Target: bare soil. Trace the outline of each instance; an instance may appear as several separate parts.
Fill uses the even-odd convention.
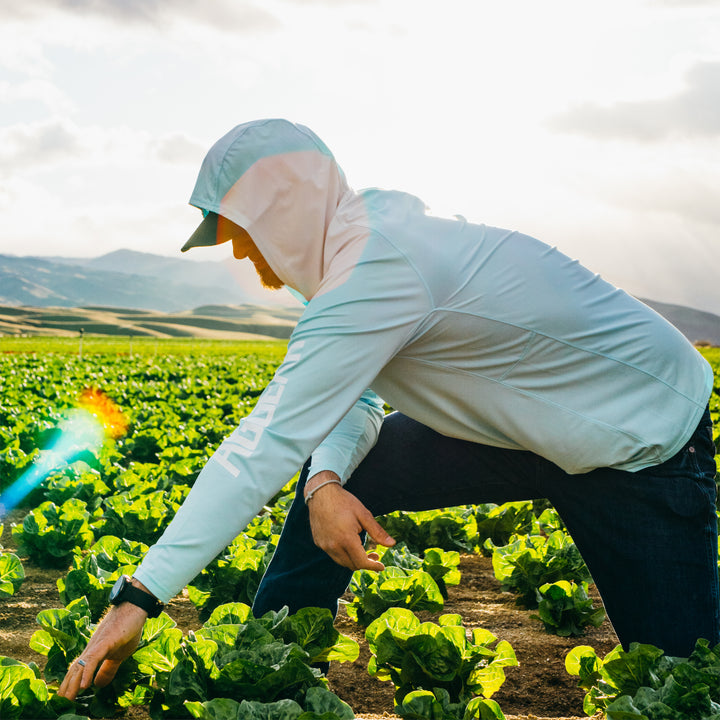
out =
[[[517,607],[513,594],[502,591],[494,577],[490,559],[477,555],[464,555],[460,564],[462,578],[459,586],[449,588],[449,599],[443,612],[460,613],[467,628],[483,627],[512,644],[520,666],[506,669],[507,681],[493,697],[500,705],[508,720],[568,720],[586,717],[582,710],[583,691],[577,687],[575,679],[566,673],[563,661],[568,651],[579,644],[591,645],[602,655],[616,646],[617,639],[607,619],[599,628],[590,628],[582,638],[561,638],[544,632],[541,621],[531,618],[533,612]],[[14,598],[0,602],[0,654],[27,662],[35,660],[42,668],[45,658],[29,648],[30,637],[37,628],[35,620],[39,611],[48,608],[61,607],[56,582],[65,571],[37,568],[25,558],[26,580]],[[353,664],[333,664],[328,675],[330,688],[353,708],[360,719],[393,718],[393,685],[368,676],[367,669],[370,654],[364,639],[364,629],[348,618],[342,608],[336,624],[341,632],[360,642],[360,658]],[[194,607],[185,595],[171,601],[168,612],[183,630],[196,629],[201,625]],[[6,548],[14,547],[9,532],[11,521],[20,522],[21,518],[7,518],[1,544]],[[147,720],[148,716],[142,707],[127,713],[128,720]],[[595,606],[601,605],[599,596],[594,593]],[[428,614],[423,620],[436,618]]]

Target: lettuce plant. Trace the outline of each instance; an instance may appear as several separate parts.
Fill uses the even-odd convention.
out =
[[[603,608],[594,609],[592,601],[587,595],[588,583],[583,581],[579,584],[562,580],[554,583],[548,583],[542,586],[537,590],[538,614],[530,616],[542,621],[547,632],[561,636],[578,636],[584,634],[584,629],[589,625],[599,628],[605,617],[605,612]]]
[[[23,582],[25,577],[24,569],[20,560],[14,553],[5,553],[0,550],[0,600],[10,597],[16,593]]]
[[[601,659],[590,646],[577,646],[567,655],[565,663],[569,674],[579,677],[579,686],[586,690],[583,707],[588,716],[604,710],[607,720],[720,720],[720,646],[711,649],[707,640],[700,639],[688,659],[666,656],[661,649],[651,645],[633,643],[627,652],[618,646]]]
[[[58,681],[63,678],[71,662],[86,647],[93,630],[90,617],[90,609],[87,601],[84,597],[70,603],[66,608],[42,610],[37,617],[37,623],[42,627],[31,636],[30,645],[32,649],[48,658],[43,672],[47,681]]]
[[[396,711],[405,717],[450,718],[463,718],[470,703],[476,698],[472,717],[503,717],[486,714],[493,710],[494,703],[486,703],[505,681],[504,667],[517,665],[515,654],[509,643],[499,640],[489,631],[482,629],[465,630],[460,615],[441,615],[437,624],[429,622],[421,623],[410,610],[395,608],[387,611],[367,628],[366,635],[372,655],[368,669],[370,674],[382,680],[391,680],[396,688],[395,697]],[[426,696],[423,701],[410,693],[431,688],[436,701]],[[427,707],[430,714],[418,715],[417,706]],[[478,708],[484,704],[488,707],[483,716]],[[412,708],[407,706],[412,699]]]
[[[528,533],[532,530],[535,520],[532,501],[524,502],[509,502],[501,505],[485,504],[474,507],[478,536],[478,544],[483,548],[483,554],[491,555],[493,546],[504,545],[508,543],[511,536]]]
[[[71,566],[78,569],[87,567],[93,558],[99,571],[103,573],[114,573],[119,569],[126,566],[138,565],[148,550],[148,546],[144,543],[110,535],[104,535],[85,552],[76,552]]]
[[[86,503],[87,509],[91,512],[98,508],[104,498],[112,492],[110,487],[102,480],[99,472],[91,468],[83,461],[78,461],[68,466],[61,471],[52,475],[45,480],[42,487],[45,499],[60,505],[70,499],[77,499]]]
[[[362,625],[367,625],[391,607],[399,607],[421,611],[437,612],[444,607],[444,600],[438,586],[429,573],[420,570],[410,571],[391,566],[378,573],[365,570],[355,571],[349,587],[354,596],[352,602],[346,606],[347,615]]]
[[[26,553],[34,562],[43,567],[60,567],[67,566],[75,548],[88,548],[94,539],[94,533],[90,525],[91,515],[83,501],[73,498],[58,506],[49,501],[44,502],[25,516],[22,525],[13,527],[13,536],[18,541],[21,553]]]
[[[52,693],[42,679],[38,666],[33,663],[27,665],[17,660],[0,656],[0,717],[4,720],[39,720],[61,716],[60,720],[88,720],[66,712],[73,707],[73,703]]]
[[[567,533],[566,527],[562,519],[556,510],[552,507],[546,507],[540,512],[535,511],[537,516],[536,525],[539,529],[540,534],[550,535],[553,531],[561,530]]]
[[[176,512],[189,491],[189,487],[184,485],[175,485],[167,490],[157,490],[152,482],[139,482],[133,488],[108,497],[103,502],[103,524],[99,524],[103,534],[112,535],[150,544],[156,541]]]
[[[439,548],[426,548],[421,555],[411,553],[404,541],[390,548],[377,547],[377,551],[380,555],[380,561],[386,566],[398,567],[407,571],[421,570],[429,574],[437,585],[444,599],[448,598],[447,585],[459,585],[461,575],[458,566],[461,558],[457,551],[446,551]]]
[[[545,584],[563,580],[580,582],[591,580],[589,572],[578,550],[569,535],[561,530],[556,530],[548,536],[540,535],[521,536],[504,546],[494,548],[492,558],[493,567],[496,579],[501,583],[504,589],[510,589],[518,594],[518,602],[528,608],[533,609],[538,607],[536,591]]]
[[[432,691],[416,690],[408,693],[396,709],[398,715],[407,720],[458,720],[462,717],[462,720],[505,720],[505,716],[500,707],[495,701],[489,699],[476,697],[465,705],[461,702],[452,703],[448,692],[441,688],[436,688]]]
[[[16,438],[12,438],[7,442],[0,445],[0,491],[11,485],[26,469],[30,467],[40,454],[40,450],[37,448],[27,452],[20,447],[20,441]]]
[[[351,662],[357,659],[359,652],[359,645],[349,637],[341,634],[334,628],[334,619],[330,611],[324,608],[305,607],[300,609],[297,613],[287,615],[284,611],[280,614],[283,618],[277,627],[277,637],[281,638],[285,643],[293,643],[299,645],[309,656],[310,663],[314,664],[334,661],[341,662]]]
[[[380,521],[386,531],[398,541],[404,541],[412,552],[421,553],[426,548],[434,547],[462,552],[472,552],[476,546],[477,536],[477,524],[472,508],[459,506],[454,508],[416,512],[397,511],[384,516]]]

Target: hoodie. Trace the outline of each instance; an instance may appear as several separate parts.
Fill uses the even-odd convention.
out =
[[[393,408],[447,436],[500,447],[532,451],[577,477],[600,466],[635,471],[667,460],[680,450],[697,426],[712,389],[712,369],[681,333],[654,311],[551,246],[519,232],[430,215],[419,198],[400,192],[375,189],[352,191],[331,152],[311,130],[284,120],[263,120],[238,126],[215,144],[204,160],[190,204],[225,216],[246,229],[274,272],[309,302],[289,341],[287,355],[253,410],[223,442],[201,472],[190,494],[156,545],[152,547],[135,575],[160,599],[167,602],[241,531],[311,455],[313,472],[330,468],[345,481],[375,442],[382,420],[382,397]]]

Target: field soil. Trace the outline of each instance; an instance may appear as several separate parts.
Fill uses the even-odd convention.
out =
[[[586,717],[582,710],[583,691],[576,686],[576,679],[566,673],[563,660],[569,650],[580,644],[592,645],[601,656],[616,646],[617,639],[607,619],[599,628],[590,628],[582,638],[562,638],[545,633],[539,620],[531,618],[533,612],[517,607],[513,595],[502,591],[494,577],[490,559],[477,555],[466,555],[461,558],[460,568],[462,575],[460,586],[449,587],[449,599],[443,612],[460,613],[466,627],[483,627],[512,644],[520,666],[506,669],[507,681],[493,697],[500,705],[508,720],[568,720]],[[28,643],[37,626],[35,620],[39,610],[61,606],[56,585],[57,579],[64,575],[64,571],[38,569],[25,559],[26,580],[14,598],[0,602],[0,654],[27,662],[35,661],[42,667],[45,658],[30,649]],[[331,689],[353,707],[359,719],[393,718],[393,685],[371,678],[366,671],[370,654],[364,639],[363,629],[347,617],[342,608],[337,621],[338,630],[360,642],[360,658],[353,664],[333,664],[328,675]],[[183,630],[201,627],[194,607],[185,595],[172,600],[168,612]],[[14,546],[9,533],[11,521],[21,522],[22,516],[5,520],[5,533],[0,543],[6,548]],[[134,708],[127,715],[128,720],[149,720],[144,708]],[[421,614],[421,620],[433,620],[433,616]],[[593,594],[596,607],[601,604],[597,594]]]

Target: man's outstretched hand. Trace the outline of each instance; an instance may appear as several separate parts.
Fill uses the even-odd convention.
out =
[[[71,700],[92,684],[103,687],[112,681],[121,663],[133,653],[139,644],[147,612],[127,601],[117,606],[113,606],[96,629],[84,651],[71,664],[58,690],[58,694]]]
[[[312,496],[308,503],[310,523],[315,544],[322,549],[337,563],[352,570],[365,569],[379,571],[384,569],[384,565],[378,561],[378,553],[367,554],[360,539],[360,534],[364,529],[373,541],[384,546],[392,546],[396,541],[388,535],[361,501],[337,484],[331,483],[319,488]],[[316,475],[308,482],[308,487],[317,486],[326,480],[338,477],[333,473],[325,471]]]

